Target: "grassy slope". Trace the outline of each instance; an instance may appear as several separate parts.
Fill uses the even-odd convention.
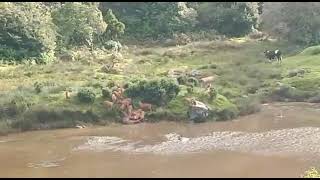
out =
[[[82,112],[87,119],[95,119],[96,114],[101,119],[115,120],[114,114],[105,110],[101,104],[103,100],[98,86],[105,86],[109,81],[124,82],[131,78],[147,77],[147,78],[164,76],[167,71],[174,68],[188,70],[197,69],[207,75],[219,75],[214,85],[218,90],[219,94],[224,95],[227,99],[221,98],[207,103],[211,106],[215,107],[237,102],[240,97],[255,94],[274,86],[278,80],[302,88],[313,88],[318,85],[320,76],[317,60],[320,56],[305,54],[286,58],[281,66],[275,63],[266,65],[262,52],[266,49],[280,48],[287,57],[296,52],[297,48],[289,46],[285,43],[248,41],[244,39],[235,39],[224,42],[200,42],[178,47],[131,47],[123,52],[122,71],[118,74],[110,74],[99,72],[103,63],[110,61],[110,56],[103,53],[98,54],[94,57],[90,56],[85,56],[73,62],[58,62],[54,64],[41,66],[35,65],[0,66],[0,104],[4,107],[20,93],[22,97],[31,97],[26,101],[32,104],[29,111],[42,110],[61,111],[60,115],[53,119],[46,119],[56,125],[50,127],[67,127],[72,126],[76,123],[75,119],[81,119],[70,112]],[[209,99],[203,96],[203,89],[197,87],[192,95],[186,93],[186,87],[182,87],[178,97],[166,107],[158,109],[153,115],[163,116],[174,119],[184,119],[187,111],[184,96],[194,96],[201,100]],[[13,118],[1,117],[0,129],[10,129],[16,126],[23,129],[31,129],[46,128],[36,124],[46,124],[39,118],[20,118],[29,117],[26,112],[19,117],[9,121],[4,121]],[[64,89],[72,89],[75,93],[80,86],[95,87],[98,95],[96,102],[92,105],[80,104],[75,97],[67,100],[64,96]],[[311,72],[302,77],[285,78],[288,71],[298,67],[310,68]],[[32,85],[36,82],[48,83],[42,93],[36,94]],[[215,69],[203,67],[211,64],[217,65]],[[70,117],[68,121],[63,120],[66,116]],[[68,109],[69,112],[61,112]],[[28,119],[38,119],[33,121]]]

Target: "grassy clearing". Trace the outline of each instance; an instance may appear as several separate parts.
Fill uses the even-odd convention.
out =
[[[199,71],[203,77],[212,75],[218,77],[213,83],[214,88],[219,92],[215,100],[209,101],[208,96],[201,87],[195,87],[193,92],[188,92],[186,86],[181,85],[181,90],[176,98],[171,101],[167,106],[160,107],[154,112],[147,114],[150,122],[162,119],[173,120],[186,120],[187,104],[184,98],[193,97],[207,103],[213,110],[211,119],[216,120],[232,119],[238,115],[245,115],[259,111],[258,105],[262,101],[270,100],[270,97],[278,97],[272,100],[287,100],[295,96],[299,96],[298,101],[307,101],[311,98],[317,97],[317,93],[305,95],[308,91],[316,91],[320,86],[320,65],[318,51],[317,47],[307,49],[299,54],[300,47],[289,46],[286,42],[261,42],[241,38],[224,41],[195,42],[184,46],[160,47],[162,46],[142,47],[130,46],[122,52],[122,56],[115,72],[105,73],[102,69],[103,65],[109,63],[113,58],[111,54],[106,51],[98,51],[91,54],[85,50],[73,51],[74,61],[60,61],[46,65],[0,65],[0,100],[1,108],[0,125],[4,132],[12,128],[25,130],[46,128],[71,127],[80,122],[87,123],[103,123],[120,120],[118,114],[104,108],[102,104],[104,100],[100,89],[111,84],[122,84],[136,78],[166,77],[169,70],[176,69],[186,72],[193,70]],[[88,87],[93,88],[96,94],[96,101],[92,104],[81,104],[76,97],[76,94],[81,87]],[[263,55],[264,49],[275,49],[280,48],[285,56],[282,66],[276,63],[271,64],[267,63]],[[23,105],[12,105],[12,101],[18,96],[23,97],[18,103]],[[65,99],[65,90],[71,91],[71,99]],[[42,84],[40,93],[36,91],[35,82]],[[304,73],[295,75],[294,69],[305,69]],[[291,90],[285,91],[281,89],[283,85],[290,86]],[[40,119],[37,114],[44,114]],[[10,114],[10,108],[15,112]]]

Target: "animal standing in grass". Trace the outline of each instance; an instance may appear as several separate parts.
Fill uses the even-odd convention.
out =
[[[264,51],[265,57],[270,60],[268,61],[270,62],[275,59],[280,63],[282,62],[282,55],[281,51],[277,49],[277,50],[272,51],[268,50]]]

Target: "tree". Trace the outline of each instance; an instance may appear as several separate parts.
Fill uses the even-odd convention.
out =
[[[312,44],[316,44],[320,43],[320,2],[295,2],[291,3],[283,2],[264,2],[264,10],[262,15],[263,29],[273,35],[284,38],[295,43],[305,44],[309,45]]]
[[[16,61],[21,61],[24,59],[35,58],[38,63],[46,62],[54,59],[54,50],[56,46],[55,39],[56,41],[56,34],[55,27],[50,16],[50,12],[45,9],[40,3],[36,3],[24,2],[14,3],[0,2],[0,45],[1,43],[0,52],[0,57],[5,60],[12,59]]]
[[[194,24],[193,20],[195,20],[196,12],[195,10],[187,6],[185,2],[122,2],[110,2],[102,4],[102,9],[112,9],[117,18],[126,25],[126,34],[138,38],[153,38],[155,39],[163,37],[172,37],[175,32],[182,32],[186,31],[191,30]]]
[[[113,13],[111,9],[108,9],[108,10],[105,16],[104,17],[105,22],[109,25],[108,26],[104,34],[106,36],[113,40],[117,38],[119,35],[123,34],[125,29],[125,25],[117,19],[115,15]]]
[[[93,48],[93,44],[96,37],[102,34],[105,30],[107,26],[103,19],[102,13],[101,12],[96,5],[86,4],[75,2],[68,2],[52,12],[53,21],[58,28],[58,32],[59,36],[58,37],[59,48],[64,47],[70,48],[76,46],[87,46]]]
[[[204,29],[213,29],[222,34],[233,37],[237,37],[245,35],[251,32],[252,29],[258,27],[258,4],[251,2],[207,2],[205,3],[201,3],[197,9],[199,14],[198,19],[200,27]]]

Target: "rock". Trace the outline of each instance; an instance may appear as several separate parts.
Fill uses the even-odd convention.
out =
[[[85,126],[83,125],[77,125],[76,128],[81,129],[85,128]]]
[[[181,140],[181,135],[174,133],[168,133],[170,134],[166,134],[165,136],[168,140],[169,141],[177,142]]]
[[[289,70],[288,77],[292,77],[300,75],[304,75],[306,71],[303,69],[294,69],[290,71]]]
[[[188,113],[189,119],[195,121],[203,120],[208,117],[209,113],[209,107],[203,103],[198,101],[195,101],[195,104],[191,105],[190,109]]]

